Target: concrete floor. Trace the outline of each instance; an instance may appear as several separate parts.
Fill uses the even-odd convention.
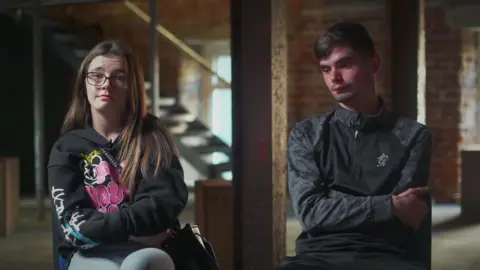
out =
[[[27,269],[46,270],[52,269],[50,219],[42,222],[35,220],[35,207],[31,201],[24,201],[22,204],[21,217],[19,221],[17,233],[7,238],[0,238],[0,270],[23,270]],[[448,229],[443,229],[440,225],[459,216],[460,211],[457,206],[436,206],[433,211],[434,221],[436,229],[433,236],[433,270],[480,270],[480,224],[464,226],[462,226],[453,222],[453,226],[442,226]],[[288,211],[289,218],[287,222],[287,249],[289,254],[292,254],[294,249],[294,241],[300,230],[298,223],[291,217],[291,211]],[[184,213],[182,217],[182,222],[193,222],[193,207],[190,205]]]

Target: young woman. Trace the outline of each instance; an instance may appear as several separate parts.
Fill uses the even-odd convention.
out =
[[[60,255],[69,263],[69,270],[90,269],[119,270],[145,270],[150,269],[167,270],[174,269],[173,260],[159,248],[169,229],[180,226],[178,219],[187,202],[188,193],[183,178],[183,171],[178,159],[176,150],[169,133],[155,116],[147,114],[143,75],[136,57],[127,47],[115,41],[105,41],[93,48],[82,63],[74,86],[73,99],[62,129],[62,135],[54,145],[50,155],[48,170],[52,202],[58,218],[54,231]]]

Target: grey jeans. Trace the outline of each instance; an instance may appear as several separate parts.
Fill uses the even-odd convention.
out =
[[[75,253],[72,258],[69,265],[68,270],[97,270],[95,269],[104,270],[174,270],[175,268],[174,263],[170,256],[161,249],[145,247],[144,245],[130,241],[124,243],[106,244],[87,250],[80,250]]]
[[[337,252],[339,253],[319,254],[298,254],[295,256],[284,258],[274,270],[352,270],[350,269],[359,270],[427,270],[426,268],[407,260],[391,254],[372,254],[368,256],[362,256],[355,252],[351,253],[347,252]]]

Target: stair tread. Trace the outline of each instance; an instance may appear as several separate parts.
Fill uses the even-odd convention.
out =
[[[165,126],[170,127],[174,127],[180,124],[184,123],[188,126],[187,127],[184,132],[187,133],[191,134],[197,132],[203,132],[211,130],[204,124],[197,119],[191,122],[181,121],[168,116],[162,116],[160,119]],[[176,133],[177,135],[182,136],[183,132],[181,133]]]
[[[208,128],[204,123],[197,119],[194,121],[189,123],[189,127],[191,127],[193,129],[200,129],[204,128],[208,129]]]
[[[179,133],[174,134],[181,137],[198,136],[204,138],[209,138],[213,136],[216,136],[206,127],[202,129],[192,129],[188,128],[184,131]]]
[[[85,49],[74,48],[73,50],[74,50],[75,55],[76,55],[81,58],[84,58],[87,54],[88,56],[89,51]]]
[[[193,141],[201,141],[198,143],[193,143],[197,145],[190,145],[191,147],[202,146],[210,146],[215,147],[213,146],[225,147],[223,146],[230,147],[225,142],[218,137],[216,136],[204,137],[206,136],[199,136],[192,135],[188,136],[182,136],[181,140],[179,141],[186,141],[184,142]]]
[[[76,41],[79,39],[78,36],[75,35],[71,33],[57,32],[52,33],[52,35],[56,38],[61,41],[67,42]]]
[[[212,164],[210,165],[214,167],[217,169],[222,169],[223,171],[227,171],[232,169],[232,163],[230,162],[222,162],[224,163]]]
[[[221,177],[224,172],[232,171],[232,166],[231,162],[224,162],[226,163],[214,164],[210,165],[209,170],[213,177]]]
[[[231,147],[225,144],[226,145],[222,145],[204,144],[206,145],[202,145],[191,147],[194,149],[198,152],[202,154],[218,152],[227,153],[229,154],[231,151]]]
[[[190,113],[186,108],[181,105],[177,104],[173,105],[159,105],[160,109],[168,111],[167,112],[167,114],[171,115],[174,114],[185,114]]]
[[[74,50],[79,50],[84,51],[84,50],[88,52],[92,46],[92,45],[82,40],[77,38],[78,39],[73,38],[74,35],[63,34],[53,33],[53,38],[64,44],[68,46]]]
[[[164,116],[160,117],[161,121],[164,125],[168,127],[172,126],[176,126],[176,125],[180,124],[180,121],[167,117],[162,117]]]

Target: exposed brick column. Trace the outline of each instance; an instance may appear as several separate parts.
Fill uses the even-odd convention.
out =
[[[443,6],[427,6],[425,13],[426,43],[426,121],[433,135],[434,143],[430,181],[434,198],[438,202],[454,202],[458,188],[459,162],[458,141],[460,136],[459,129],[460,114],[459,109],[461,97],[458,74],[461,67],[461,47],[462,39],[460,30],[452,29],[447,26]]]

